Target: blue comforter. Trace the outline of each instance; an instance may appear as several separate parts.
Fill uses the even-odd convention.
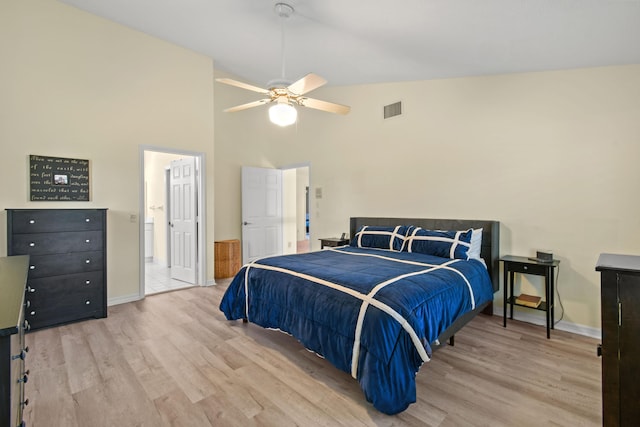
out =
[[[232,281],[221,301],[220,308],[229,320],[245,318],[263,327],[279,329],[293,335],[307,348],[321,355],[338,368],[349,373],[358,380],[367,400],[382,412],[389,414],[401,412],[416,400],[415,375],[421,365],[431,357],[431,343],[460,316],[493,298],[492,285],[485,266],[479,261],[442,258],[421,254],[349,247],[302,254],[266,258],[244,266]]]

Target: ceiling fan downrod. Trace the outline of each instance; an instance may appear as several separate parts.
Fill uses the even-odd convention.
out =
[[[286,78],[285,59],[285,21],[292,16],[294,12],[294,8],[288,4],[284,3],[275,3],[274,10],[280,18],[281,22],[281,78],[284,83]]]

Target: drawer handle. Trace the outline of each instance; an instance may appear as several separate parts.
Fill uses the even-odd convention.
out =
[[[86,301],[85,302],[86,305],[90,305],[90,300],[88,300]]]
[[[35,247],[36,246],[34,242],[32,242],[28,245],[31,247]]]
[[[30,219],[32,220],[29,220],[29,224],[35,224],[36,221],[34,219]]]
[[[90,280],[86,280],[85,283],[85,285],[88,285],[92,282]]]
[[[11,360],[16,360],[18,359],[25,360],[26,356],[27,351],[28,353],[28,348],[21,350],[19,354],[11,356]]]
[[[25,304],[25,307],[28,308],[29,308],[31,304],[30,301],[31,300],[27,300]]]
[[[85,260],[86,265],[87,264],[90,264],[91,260],[90,262],[90,259],[89,259]]]
[[[29,269],[31,270],[35,270],[36,267],[34,265],[30,265]]]
[[[28,381],[29,370],[27,370],[21,378],[19,378],[17,382],[20,383],[27,383]]]
[[[86,239],[85,241],[86,243],[90,243],[90,239]]]
[[[30,315],[34,316],[36,313],[36,311],[32,311],[31,310]]]
[[[27,399],[29,398],[25,399],[22,403],[23,406],[28,406],[29,404],[29,399]]]
[[[36,289],[29,286],[27,286],[27,292],[32,293],[36,292]]]
[[[523,269],[526,270],[528,269],[528,266],[523,266]]]
[[[86,222],[90,222],[90,219],[88,218],[85,219]]]
[[[28,321],[25,318],[24,323],[24,330],[29,331],[31,327]],[[28,352],[28,348],[27,346],[27,350]]]

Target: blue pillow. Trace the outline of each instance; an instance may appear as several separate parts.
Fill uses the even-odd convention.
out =
[[[390,227],[382,226],[362,226],[356,233],[351,242],[351,246],[363,248],[372,248],[383,249],[393,251],[402,251],[405,242],[406,234],[409,228],[406,226],[394,226]]]
[[[464,231],[444,230],[428,230],[417,227],[409,230],[406,240],[405,251],[426,254],[445,258],[458,259],[469,259],[469,251],[471,247],[471,242],[473,230],[469,229]]]

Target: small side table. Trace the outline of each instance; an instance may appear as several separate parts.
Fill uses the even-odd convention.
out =
[[[519,256],[506,255],[500,259],[504,265],[504,298],[503,305],[504,309],[503,326],[506,327],[507,323],[507,305],[510,305],[510,314],[509,318],[513,320],[513,309],[514,305],[544,311],[546,312],[546,326],[547,338],[550,339],[550,329],[554,329],[554,295],[555,291],[554,276],[554,269],[559,266],[560,260],[554,260],[551,262],[542,262]],[[545,282],[544,299],[538,307],[530,307],[516,303],[516,296],[514,296],[514,279],[515,273],[528,274],[542,276],[545,278]]]
[[[335,247],[347,245],[349,244],[350,240],[346,238],[323,238],[319,239],[321,243],[321,248],[322,250],[325,246],[330,247]]]
[[[214,241],[214,278],[217,279],[232,277],[240,270],[241,266],[240,244],[240,240],[236,239],[231,240]]]

